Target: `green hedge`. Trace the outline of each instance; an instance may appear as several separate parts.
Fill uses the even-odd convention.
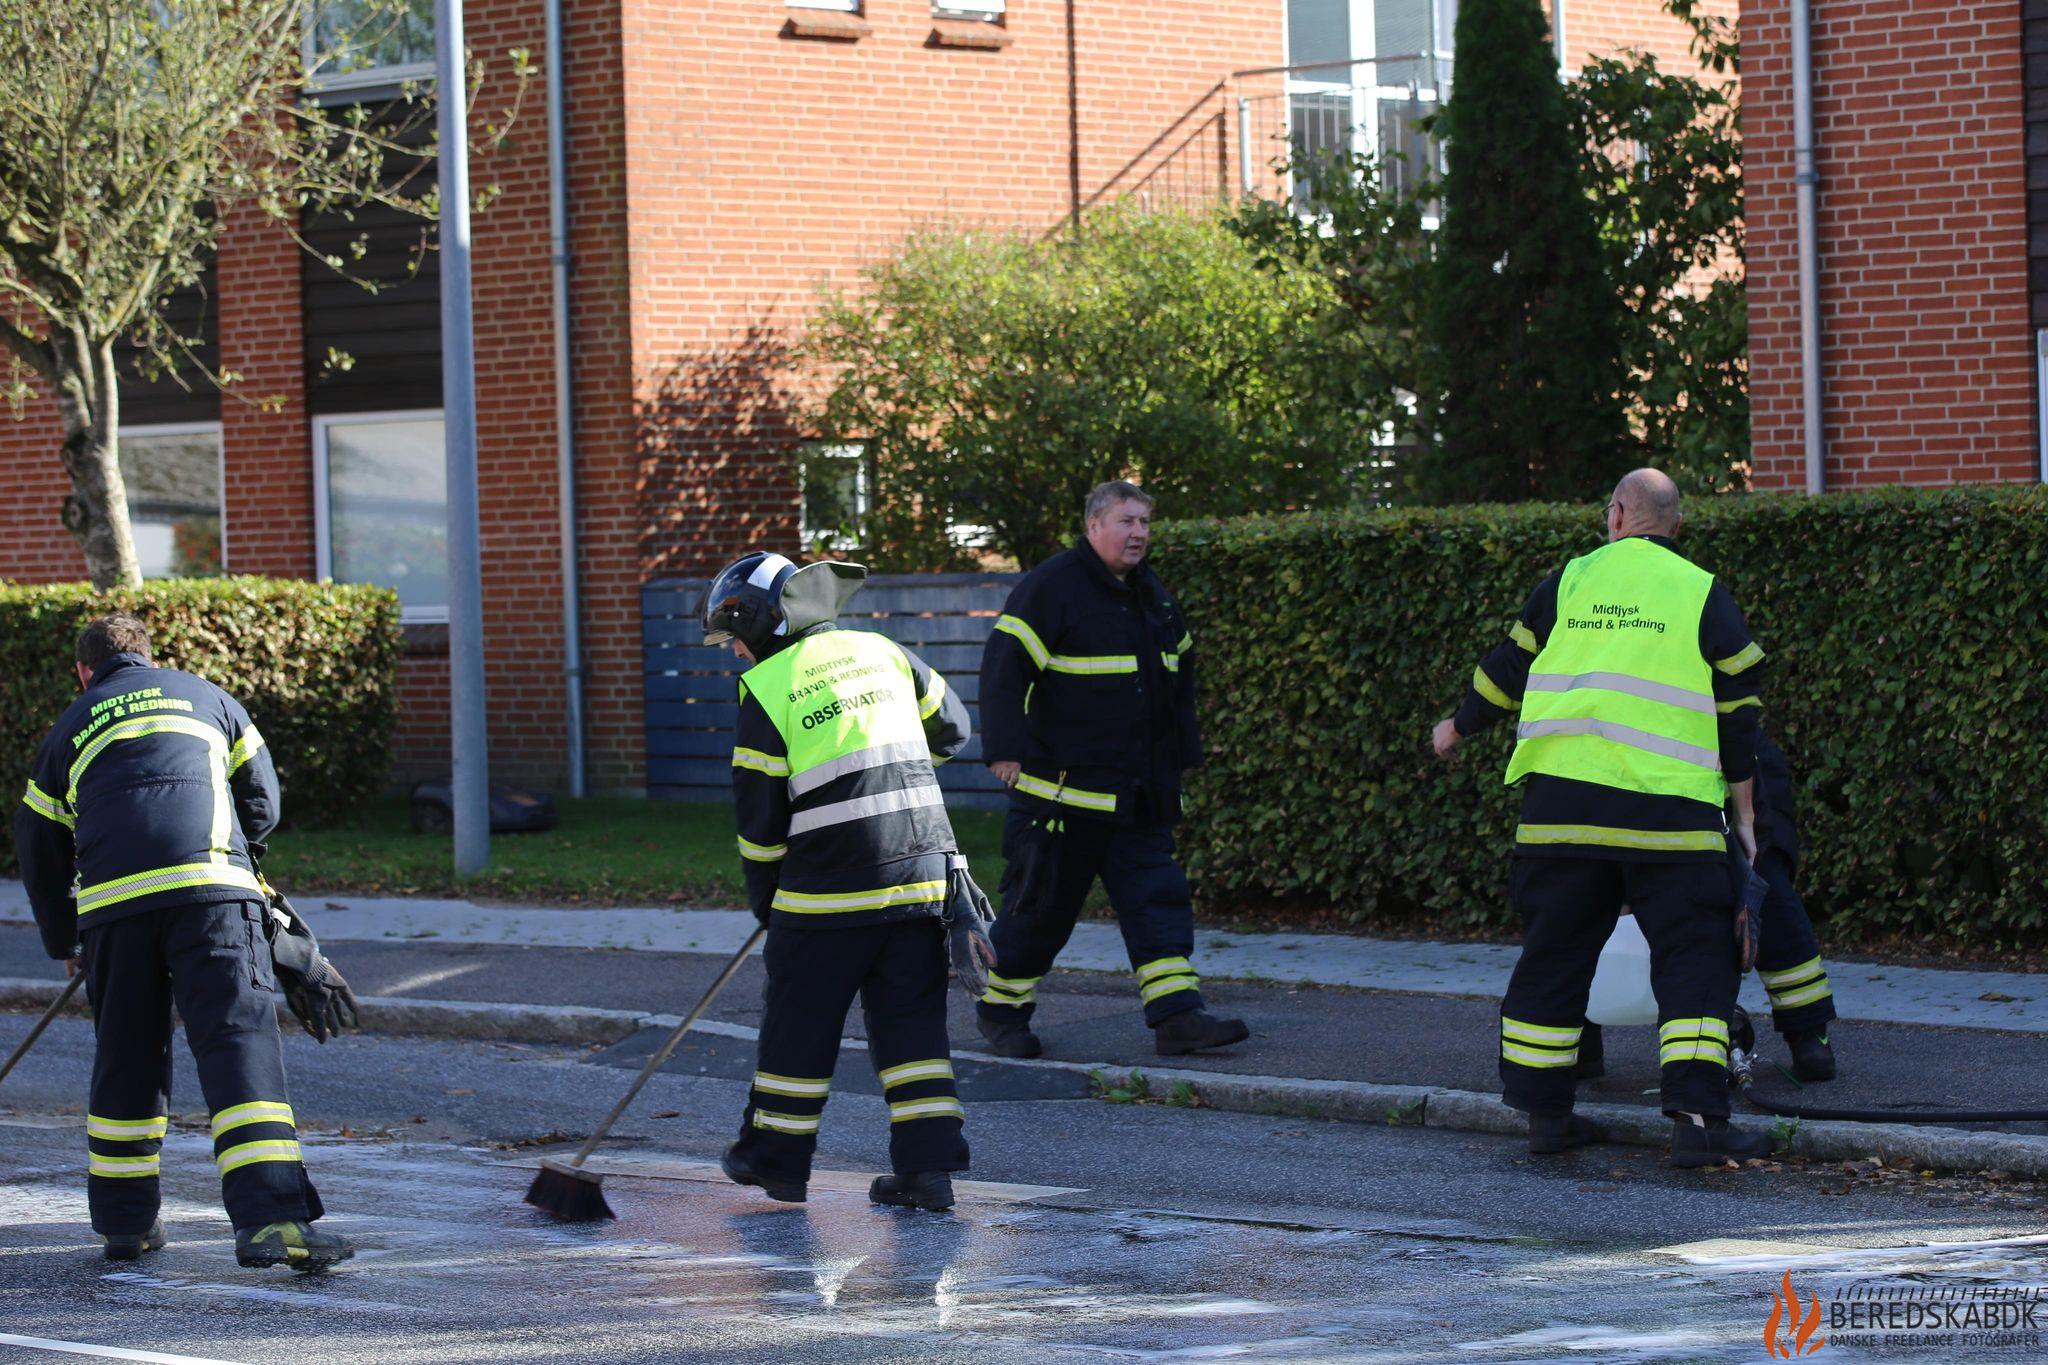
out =
[[[77,633],[88,620],[120,608],[134,611],[149,625],[156,661],[211,679],[243,702],[274,753],[287,821],[317,823],[333,819],[379,788],[388,771],[396,707],[396,675],[402,644],[396,595],[386,589],[243,577],[152,582],[137,591],[99,594],[82,584],[30,586],[0,584],[0,790],[9,806],[19,799],[37,745],[77,691],[71,663]],[[11,833],[0,841],[0,873],[15,870]]]
[[[1165,529],[1156,562],[1186,607],[1200,646],[1208,766],[1190,790],[1186,853],[1201,896],[1213,906],[1279,897],[1334,908],[1346,919],[1434,930],[1489,930],[1511,926],[1503,886],[1519,799],[1500,784],[1512,736],[1503,725],[1464,745],[1454,766],[1431,756],[1429,728],[1455,707],[1479,657],[1500,639],[1540,577],[1601,542],[1599,508],[1530,505],[1177,523]],[[1681,547],[1730,586],[1771,661],[1765,723],[1793,760],[1806,853],[1801,883],[1811,908],[1840,939],[2038,946],[2048,929],[2048,489],[2032,487],[1830,496],[1742,496],[1690,503]]]

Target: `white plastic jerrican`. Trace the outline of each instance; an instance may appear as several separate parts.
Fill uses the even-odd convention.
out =
[[[1650,980],[1650,948],[1632,913],[1622,915],[1601,954],[1590,990],[1586,1016],[1590,1022],[1602,1025],[1644,1025],[1657,1023],[1658,1011]]]

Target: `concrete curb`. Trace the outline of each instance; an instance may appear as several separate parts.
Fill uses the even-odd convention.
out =
[[[1234,1074],[1125,1064],[1009,1059],[958,1049],[956,1059],[1090,1076],[1098,1072],[1117,1077],[1141,1070],[1160,1095],[1181,1081],[1193,1088],[1201,1106],[1224,1112],[1293,1116],[1507,1135],[1524,1135],[1527,1118],[1491,1094],[1420,1086]],[[359,1001],[367,1031],[482,1041],[517,1041],[589,1047],[615,1044],[643,1028],[672,1029],[680,1019],[673,1015],[587,1007],[366,997]],[[2048,1178],[2048,1137],[1891,1124],[1807,1121],[1799,1123],[1788,1148],[1795,1155],[1822,1161],[1878,1159],[1936,1170],[2001,1171],[2028,1178]],[[1606,1125],[1617,1143],[1658,1148],[1668,1145],[1671,1123],[1660,1111],[1640,1105],[1581,1105],[1579,1112]],[[61,988],[61,982],[0,977],[0,1010],[42,1011]],[[753,1038],[757,1031],[745,1026],[706,1020],[699,1029],[722,1037]],[[1742,1114],[1747,1126],[1774,1121]],[[82,997],[67,1012],[82,1013]],[[280,1009],[287,1028],[297,1024]]]

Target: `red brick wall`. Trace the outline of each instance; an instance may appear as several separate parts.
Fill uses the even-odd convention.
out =
[[[61,526],[61,508],[70,486],[61,462],[62,433],[56,410],[38,381],[35,399],[25,405],[20,418],[0,410],[0,578],[34,582],[85,579],[85,563],[74,538]],[[0,353],[0,376],[7,375],[8,358]]]
[[[1623,50],[1636,49],[1656,54],[1665,71],[1696,71],[1697,64],[1689,59],[1690,28],[1669,14],[1657,0],[1564,0],[1564,26],[1569,65],[1575,67],[1588,58],[1611,56]],[[1737,17],[1737,0],[1704,0],[1699,9],[1733,22]],[[1554,2],[1548,9],[1555,16]]]
[[[215,271],[222,368],[244,377],[220,402],[223,446],[225,566],[230,573],[310,578],[315,570],[313,469],[304,401],[303,341],[300,326],[301,250],[284,229],[252,209],[232,212],[224,223]],[[261,404],[280,400],[275,410]]]
[[[2002,0],[1815,0],[1813,36],[1828,487],[2038,478],[2033,431],[2033,376],[2028,321],[2020,6]],[[1759,488],[1804,487],[1788,7],[1783,0],[1748,0],[1743,9],[1753,452]]]
[[[630,0],[625,4],[634,359],[645,414],[643,559],[650,573],[703,573],[754,542],[794,549],[795,491],[786,463],[759,455],[792,439],[782,353],[824,282],[848,286],[860,264],[886,253],[916,226],[943,223],[1046,231],[1069,212],[1067,6],[1050,0],[1017,0],[1004,26],[1011,43],[999,52],[933,46],[930,8],[920,0],[872,0],[865,17],[873,31],[853,43],[790,37],[782,4],[686,5]],[[1284,62],[1284,6],[1277,0],[1240,0],[1165,9],[1133,0],[1095,0],[1075,7],[1081,194],[1091,196],[1191,107],[1214,110],[1213,86],[1232,70]]]

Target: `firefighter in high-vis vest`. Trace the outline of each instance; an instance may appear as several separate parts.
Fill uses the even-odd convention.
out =
[[[86,1124],[90,1218],[110,1260],[132,1260],[161,1247],[159,1152],[167,1130],[173,1006],[183,1025],[210,1116],[213,1154],[241,1265],[317,1269],[354,1254],[345,1239],[312,1227],[324,1209],[306,1173],[287,1087],[279,1030],[270,913],[250,852],[278,823],[279,792],[270,753],[242,705],[210,681],[151,663],[149,634],[140,619],[122,613],[90,622],[77,639],[74,667],[83,693],[64,711],[35,757],[14,831],[23,881],[47,951],[84,974],[94,1016],[96,1050]]]
[[[836,627],[835,618],[866,575],[860,566],[825,562],[799,568],[784,556],[756,552],[727,567],[707,591],[701,617],[707,644],[729,644],[750,666],[741,677],[733,772],[739,844],[752,911],[768,929],[764,957],[768,980],[755,1075],[739,1138],[722,1159],[727,1176],[785,1202],[803,1202],[847,1011],[858,994],[865,1013],[869,1053],[890,1110],[892,1175],[877,1178],[869,1193],[875,1203],[940,1211],[953,1205],[951,1174],[967,1169],[969,1157],[945,1025],[949,960],[972,990],[992,958],[985,935],[986,904],[965,874],[934,769],[968,742],[967,709],[937,671],[882,634]],[[962,910],[963,885],[976,907]]]
[[[1589,989],[1600,952],[1626,903],[1652,947],[1651,981],[1658,1004],[1663,1109],[1673,1118],[1673,1164],[1694,1167],[1769,1156],[1771,1140],[1731,1126],[1728,1050],[1739,976],[1728,840],[1756,858],[1753,779],[1764,657],[1727,588],[1678,553],[1679,489],[1665,474],[1644,468],[1623,477],[1606,509],[1608,543],[1539,583],[1506,640],[1482,660],[1455,715],[1437,724],[1433,739],[1438,756],[1449,759],[1462,739],[1500,720],[1519,719],[1507,782],[1526,780],[1509,885],[1525,941],[1500,1010],[1500,1066],[1506,1103],[1529,1114],[1529,1150],[1549,1154],[1607,1138],[1601,1126],[1573,1113],[1576,1064]]]
[[[1068,940],[1089,891],[1099,877],[1116,913],[1156,1053],[1172,1055],[1234,1044],[1249,1036],[1243,1020],[1218,1018],[1205,1010],[1194,963],[1191,892],[1176,857],[1172,830],[1181,818],[1182,773],[1203,761],[1196,718],[1194,643],[1179,607],[1145,561],[1154,499],[1133,484],[1115,480],[1093,489],[1083,509],[1084,537],[1030,571],[1012,590],[985,648],[979,686],[984,758],[1012,794],[1002,839],[1006,861],[994,934],[997,962],[976,1017],[992,1051],[1010,1057],[1038,1056],[1042,1043],[1030,1027],[1037,987]]]

